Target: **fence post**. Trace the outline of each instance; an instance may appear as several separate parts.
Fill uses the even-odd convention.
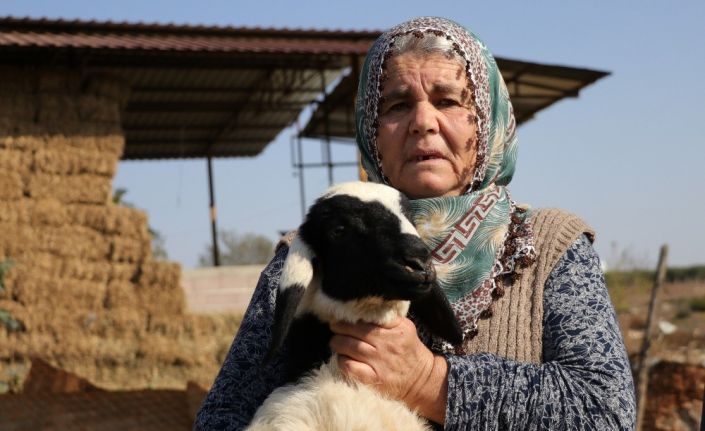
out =
[[[665,243],[660,249],[658,264],[651,293],[644,337],[639,355],[636,362],[636,371],[635,369],[636,381],[637,419],[637,430],[642,430],[648,384],[648,375],[650,367],[647,362],[649,352],[651,345],[652,330],[654,317],[656,313],[657,296],[665,278],[667,267],[667,261],[668,247]]]

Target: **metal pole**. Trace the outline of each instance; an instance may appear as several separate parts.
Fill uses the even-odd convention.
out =
[[[648,389],[648,375],[650,367],[647,361],[651,343],[651,335],[653,322],[656,312],[657,297],[660,289],[665,279],[667,267],[668,246],[665,244],[661,246],[658,264],[650,299],[644,338],[637,362],[636,375],[637,421],[637,430],[641,430],[643,426],[643,418],[645,410],[647,389]]]
[[[301,201],[301,211],[302,223],[304,219],[306,212],[305,189],[304,174],[302,146],[302,139],[299,131],[297,134],[297,138],[298,153],[297,151],[298,158],[298,162],[297,164],[299,176],[300,197]]]
[[[207,158],[208,176],[209,189],[210,209],[211,229],[212,239],[213,262],[216,267],[220,266],[219,252],[217,238],[217,214],[214,195],[214,191],[212,169],[212,159],[209,155]]]
[[[326,86],[324,70],[320,69],[321,83],[321,88],[323,100],[320,106],[323,112],[323,116],[325,141],[325,158],[324,162],[327,163],[329,186],[333,186],[333,167],[331,149],[329,118],[328,108],[326,103],[327,101]]]

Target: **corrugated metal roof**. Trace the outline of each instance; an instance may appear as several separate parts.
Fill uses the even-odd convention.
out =
[[[371,31],[354,31],[191,26],[186,25],[74,21],[0,17],[0,64],[78,68],[84,77],[95,73],[112,75],[129,84],[132,89],[122,117],[126,140],[124,159],[140,159],[255,156],[286,127],[296,120],[302,110],[321,96],[322,89],[338,78],[355,56],[363,56],[379,32]]]
[[[0,46],[11,47],[79,48],[96,49],[213,52],[265,53],[356,54],[365,55],[371,41],[378,36],[379,32],[363,31],[308,30],[235,27],[214,27],[162,24],[153,24],[55,20],[5,17],[0,19]]]

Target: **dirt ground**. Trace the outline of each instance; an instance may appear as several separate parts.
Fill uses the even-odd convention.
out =
[[[674,362],[705,366],[705,306],[705,282],[683,282],[664,284],[658,296],[652,332],[653,337],[650,357]],[[627,349],[631,357],[638,353],[643,341],[644,336],[651,290],[649,286],[631,286],[617,289],[611,288],[610,293],[615,306]]]

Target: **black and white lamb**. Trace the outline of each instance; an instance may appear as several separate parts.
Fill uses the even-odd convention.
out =
[[[385,325],[410,311],[433,333],[455,344],[462,340],[460,327],[445,296],[436,282],[430,252],[407,217],[408,200],[392,187],[371,183],[353,182],[332,187],[312,206],[291,245],[282,270],[276,304],[273,331],[268,360],[278,352],[286,340],[290,352],[287,375],[291,383],[275,390],[257,411],[248,430],[303,430],[430,430],[429,424],[401,402],[387,398],[373,389],[344,377],[337,368],[337,358],[330,352],[329,341],[332,335],[328,323],[338,320],[350,322],[363,321]]]

